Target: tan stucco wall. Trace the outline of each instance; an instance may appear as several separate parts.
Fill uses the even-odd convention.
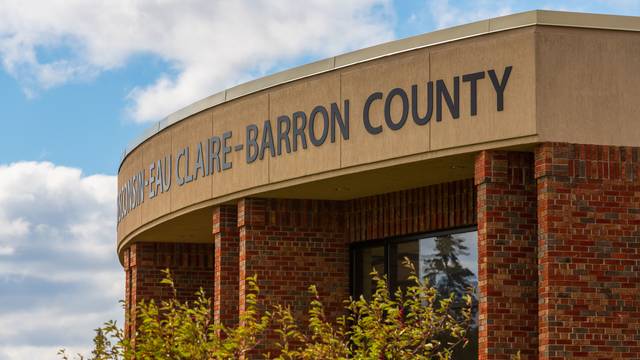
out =
[[[276,117],[304,110],[308,115],[314,106],[337,103],[344,112],[344,99],[350,100],[350,137],[344,141],[338,132],[334,144],[328,140],[321,146],[270,157],[247,164],[244,151],[231,151],[232,169],[211,175],[181,186],[172,181],[171,190],[152,199],[146,197],[143,204],[129,213],[118,225],[119,248],[132,239],[162,241],[163,234],[173,233],[172,238],[198,228],[206,235],[206,229],[196,223],[206,218],[206,211],[193,211],[245,196],[265,195],[284,197],[349,198],[439,181],[467,177],[473,172],[469,167],[474,151],[502,147],[518,147],[525,149],[540,141],[553,141],[640,146],[640,126],[633,120],[640,106],[640,93],[637,89],[640,60],[640,34],[633,32],[542,26],[538,25],[497,32],[399,53],[292,81],[228,101],[189,117],[161,131],[130,152],[123,162],[119,174],[118,187],[142,168],[148,170],[150,163],[170,154],[174,157],[180,148],[190,145],[192,160],[198,142],[205,144],[208,137],[232,130],[232,145],[243,143],[247,124],[255,124],[262,130],[263,121],[270,118],[275,134]],[[501,77],[505,66],[513,66],[505,94],[503,111],[496,111],[496,96],[488,76],[478,82],[478,114],[470,117],[469,83],[460,82],[460,117],[454,120],[446,110],[441,122],[435,121],[435,112],[429,124],[419,126],[412,121],[410,109],[405,127],[392,132],[382,121],[382,101],[375,102],[371,109],[372,123],[383,124],[383,131],[378,135],[367,134],[362,121],[363,103],[372,92],[379,91],[386,95],[391,88],[401,87],[411,98],[411,84],[417,84],[423,97],[427,81],[441,79],[452,89],[452,77],[493,68]],[[400,108],[395,101],[391,107],[394,118],[399,118]]]
[[[537,31],[536,71],[537,125],[541,140],[589,144],[638,146],[640,142],[640,123],[637,119],[640,115],[640,34],[636,32],[612,31],[593,29],[578,29],[555,27],[539,27]]]

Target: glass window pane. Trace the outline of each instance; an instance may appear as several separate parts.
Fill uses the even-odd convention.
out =
[[[376,286],[371,277],[370,273],[375,269],[380,274],[385,274],[385,261],[384,246],[375,246],[373,247],[361,248],[356,250],[355,253],[354,284],[355,296],[363,295],[366,299],[370,299],[375,290]]]
[[[420,272],[421,278],[426,279],[444,296],[454,293],[461,297],[471,289],[473,296],[473,308],[474,320],[469,333],[469,342],[467,346],[457,348],[452,359],[477,359],[478,351],[477,297],[476,293],[478,281],[477,231],[462,233],[441,235],[436,237],[428,237],[420,240]],[[463,306],[461,299],[457,306]]]
[[[404,290],[410,283],[407,279],[411,271],[404,265],[404,259],[406,258],[412,263],[416,270],[419,270],[420,254],[420,244],[418,240],[412,241],[391,244],[390,249],[390,267],[391,267],[389,276],[390,282],[390,288],[394,293],[398,287],[402,288]]]
[[[473,307],[474,321],[470,330],[468,346],[456,350],[452,359],[477,359],[478,351],[477,300],[475,292],[477,288],[478,263],[477,242],[477,230],[468,232],[444,234],[436,236],[412,237],[408,240],[400,238],[387,240],[384,245],[377,244],[369,247],[360,247],[354,250],[354,296],[364,295],[368,300],[375,291],[375,286],[369,274],[374,268],[382,275],[387,269],[390,290],[395,291],[398,287],[405,288],[410,285],[407,279],[410,271],[403,264],[406,257],[413,265],[421,279],[426,279],[444,296],[454,293],[460,296],[472,289],[474,297]],[[457,306],[463,306],[461,299]],[[387,246],[388,253],[384,254]],[[384,268],[388,263],[388,269]]]
[[[478,263],[477,246],[477,231],[462,233],[441,235],[436,237],[428,237],[420,240],[420,256],[419,271],[421,279],[428,279],[431,285],[438,289],[445,296],[451,293],[461,295],[467,292],[469,288],[475,288],[477,284]]]

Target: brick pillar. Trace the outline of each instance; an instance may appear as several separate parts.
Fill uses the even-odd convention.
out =
[[[128,339],[135,332],[132,330],[136,328],[135,317],[135,309],[134,292],[133,284],[137,281],[132,277],[136,274],[131,265],[131,250],[134,245],[124,249],[123,256],[123,265],[125,273],[125,323],[124,329],[125,335]]]
[[[146,242],[133,244],[126,249],[124,255],[124,262],[126,277],[126,313],[131,315],[126,317],[126,323],[125,328],[128,334],[133,334],[136,327],[136,304],[143,300],[154,299],[158,301],[169,298],[172,294],[170,289],[165,285],[159,284],[163,277],[161,270],[169,268],[172,272],[179,300],[183,301],[194,299],[196,293],[201,287],[205,290],[206,296],[210,297],[213,292],[214,266],[213,267],[214,254],[213,243],[207,244],[177,243],[151,243]]]
[[[540,359],[586,358],[601,359],[639,358],[640,346],[640,148],[549,143],[545,143],[536,148],[536,174],[538,186],[539,249],[539,289]]]
[[[245,284],[244,280],[246,276],[257,275],[260,288],[260,301],[268,307],[276,304],[289,305],[298,318],[304,318],[310,298],[307,290],[309,285],[316,284],[329,318],[334,318],[344,313],[342,301],[349,297],[349,250],[343,213],[343,203],[328,201],[268,199],[242,199],[238,206],[238,224],[240,235],[240,313],[245,309]],[[275,337],[275,333],[268,333],[260,352],[269,351],[276,352],[270,341]]]
[[[237,222],[237,206],[235,205],[221,205],[215,208],[213,214],[213,231],[215,246],[215,255],[214,308],[214,320],[216,324],[222,324],[228,327],[232,327],[236,326],[238,322],[239,276],[239,242]]]
[[[475,183],[477,187],[477,203],[479,262],[479,359],[510,359],[519,349],[523,359],[537,359],[537,275],[536,192],[535,181],[533,177],[533,154],[521,152],[483,151],[475,159]]]

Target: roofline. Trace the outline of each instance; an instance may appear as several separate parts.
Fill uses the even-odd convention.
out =
[[[161,121],[155,123],[127,145],[123,151],[118,171],[119,172],[127,156],[144,142],[163,130],[191,116],[210,108],[238,98],[283,84],[353,65],[388,56],[472,37],[534,25],[538,25],[630,31],[640,31],[640,17],[541,10],[534,10],[526,12],[492,18],[393,41],[346,53],[296,67],[273,74],[232,87],[197,101],[169,115]]]

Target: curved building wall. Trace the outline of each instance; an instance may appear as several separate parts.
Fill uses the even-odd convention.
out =
[[[477,239],[478,320],[478,353],[480,359],[510,359],[519,349],[525,359],[594,358],[634,358],[640,351],[640,280],[640,124],[636,119],[640,110],[640,18],[540,11],[534,11],[465,25],[344,54],[232,88],[191,105],[162,121],[126,152],[118,174],[118,251],[127,273],[127,308],[134,313],[136,300],[166,295],[157,283],[160,268],[171,266],[180,271],[180,289],[204,288],[213,292],[215,322],[236,325],[245,303],[245,276],[256,273],[265,283],[264,304],[283,302],[301,312],[306,301],[304,290],[310,284],[319,284],[331,317],[341,314],[340,299],[357,290],[352,273],[367,274],[353,254],[377,247],[379,263],[389,270],[392,250],[404,242],[471,232]],[[130,334],[135,328],[134,318],[127,320]]]
[[[630,30],[640,29],[634,18],[543,12],[532,12],[479,22],[336,57],[228,90],[177,114],[185,118],[169,119],[162,128],[126,154],[119,171],[118,249],[132,240],[145,241],[150,231],[179,216],[184,224],[199,222],[198,210],[245,196],[263,194],[271,196],[343,200],[472,176],[470,168],[451,166],[446,174],[420,174],[417,178],[397,174],[415,174],[419,169],[467,161],[478,150],[513,147],[531,150],[536,143],[548,141],[637,146],[640,138],[640,127],[632,118],[640,109],[640,94],[634,85],[640,81],[640,37],[637,32],[613,30],[625,26]],[[352,186],[373,172],[382,180],[362,186]],[[200,231],[186,229],[184,241],[198,241]],[[590,29],[597,24],[605,29]]]
[[[332,177],[466,153],[483,147],[532,143],[536,134],[534,77],[535,71],[534,27],[519,29],[397,54],[287,83],[224,103],[198,113],[163,130],[129,153],[121,166],[119,188],[124,189],[118,231],[120,243],[130,240],[137,230],[180,214],[182,210],[212,205],[248,195],[253,195]],[[124,214],[131,193],[125,185],[131,178],[144,190],[144,201]],[[319,192],[312,197],[343,199],[377,193],[381,187],[368,194]],[[471,176],[469,168],[463,173],[452,172],[450,180]],[[390,191],[408,187],[399,182]],[[143,169],[145,180],[135,181]]]

